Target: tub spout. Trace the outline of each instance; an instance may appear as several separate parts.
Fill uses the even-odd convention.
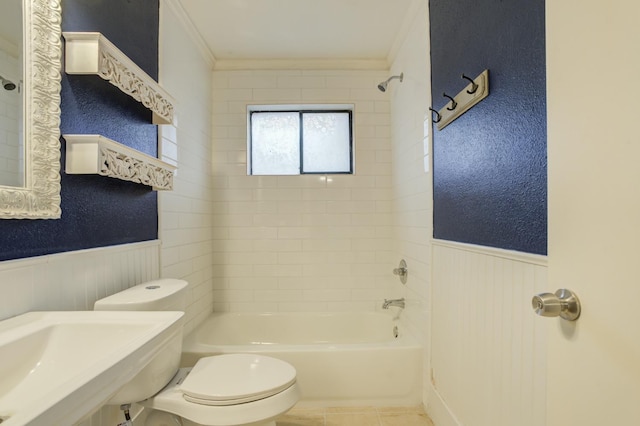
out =
[[[397,306],[395,307],[405,308],[405,300],[406,299],[403,298],[399,299],[385,299],[382,306],[383,309],[387,309],[391,306]]]

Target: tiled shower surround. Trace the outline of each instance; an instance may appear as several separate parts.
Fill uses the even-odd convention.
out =
[[[256,70],[250,71],[213,71],[214,122],[213,127],[214,195],[214,311],[314,311],[373,310],[386,297],[392,297],[390,286],[393,281],[392,192],[389,96],[375,89],[377,83],[387,77],[387,71]],[[354,104],[353,114],[355,175],[247,176],[247,106],[265,104],[324,104]]]

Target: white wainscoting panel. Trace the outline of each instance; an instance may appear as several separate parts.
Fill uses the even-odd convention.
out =
[[[0,320],[31,311],[80,310],[92,310],[95,301],[139,283],[159,278],[159,241],[153,241],[70,252],[16,260],[0,262]]]
[[[554,320],[536,316],[531,307],[531,298],[536,293],[548,291],[546,257],[452,243],[435,241],[433,248],[433,265],[431,381],[436,397],[428,400],[428,409],[437,425],[495,426],[538,426],[545,424],[546,321]],[[438,419],[445,411],[449,415],[449,419]]]

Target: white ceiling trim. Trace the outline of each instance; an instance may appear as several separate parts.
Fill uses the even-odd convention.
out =
[[[212,70],[216,66],[217,60],[200,34],[186,12],[180,0],[161,0],[161,14],[162,12],[162,5],[172,12],[194,43],[200,52],[203,58],[209,65]]]
[[[243,59],[241,60],[216,60],[214,68],[216,71],[225,70],[235,71],[240,70],[331,70],[389,70],[389,63],[385,60],[346,60],[338,59],[334,60],[284,59]]]
[[[420,13],[424,2],[426,6],[427,0],[413,0],[404,17],[399,30],[397,33],[387,57],[387,61],[389,64],[393,64],[403,44],[407,37],[413,23],[417,19],[427,19],[428,15]]]

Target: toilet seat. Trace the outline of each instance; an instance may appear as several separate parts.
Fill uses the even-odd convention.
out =
[[[224,406],[252,402],[275,395],[290,387],[296,380],[296,371],[294,367],[287,363],[278,359],[255,354],[229,354],[203,358],[198,361],[180,387],[185,400],[193,403],[218,406]]]
[[[205,403],[190,402],[183,391],[183,386],[189,377],[196,378],[188,381],[200,384],[200,380],[210,382],[206,386],[214,382],[224,384],[224,381],[211,376],[206,377],[201,374],[190,374],[195,368],[181,368],[167,385],[155,396],[138,403],[147,408],[154,409],[177,415],[201,425],[214,426],[245,425],[271,421],[293,407],[300,400],[300,393],[298,385],[295,379],[295,369],[285,362],[272,358],[259,355],[247,355],[254,358],[258,356],[258,364],[256,368],[263,372],[263,366],[286,364],[293,372],[293,381],[290,375],[283,378],[279,386],[266,385],[268,389],[253,392],[252,402],[239,403],[230,401],[236,401],[250,397],[246,395],[251,392],[242,391],[239,396],[235,391],[219,392],[229,405],[209,404],[205,402],[217,401],[209,394],[215,393],[208,389],[203,392],[198,392],[198,385],[193,389],[187,384],[187,390],[193,394],[203,394]],[[229,363],[243,364],[248,371],[252,365],[245,354],[230,354],[202,358],[196,365],[200,364],[206,367],[217,364],[207,360],[223,357],[229,357]],[[290,385],[279,392],[273,390],[283,386],[285,382]],[[230,382],[238,386],[238,380]]]

